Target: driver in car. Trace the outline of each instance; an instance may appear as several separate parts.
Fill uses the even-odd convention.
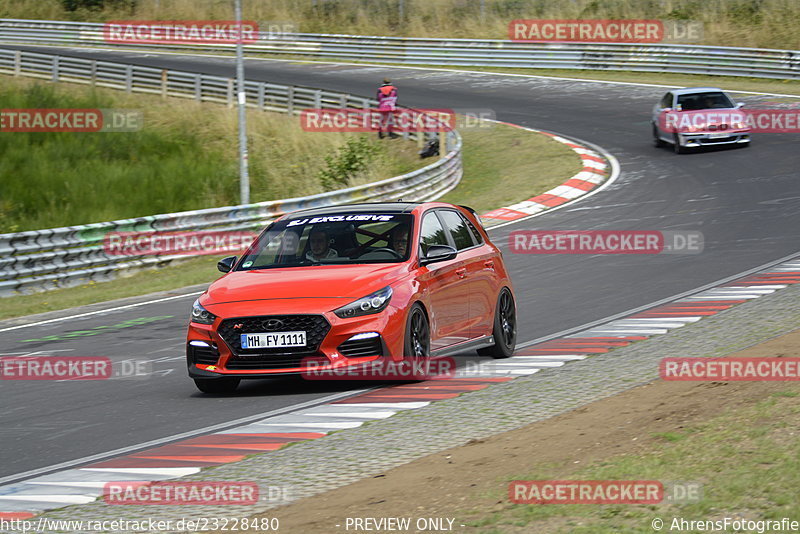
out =
[[[309,238],[310,249],[306,254],[306,259],[312,261],[319,261],[324,259],[337,258],[338,254],[336,250],[330,248],[330,239],[327,232],[323,229],[315,229],[311,231]]]
[[[398,253],[400,257],[405,257],[408,249],[409,231],[409,227],[404,224],[399,224],[393,228],[390,234],[390,247]]]

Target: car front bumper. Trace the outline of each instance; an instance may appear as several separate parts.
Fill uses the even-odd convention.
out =
[[[229,377],[244,378],[262,378],[280,375],[300,375],[310,372],[358,365],[384,358],[402,360],[405,325],[405,311],[391,306],[381,312],[343,320],[330,311],[313,310],[317,313],[286,313],[263,315],[218,317],[211,326],[190,322],[187,337],[186,354],[189,377],[199,379],[209,379]],[[283,320],[288,326],[286,330],[303,329],[307,332],[307,347],[286,349],[242,349],[238,341],[240,334],[263,332],[263,323],[271,319]],[[299,305],[294,311],[309,309]]]
[[[739,144],[746,144],[750,142],[750,132],[731,132],[730,134],[722,135],[711,133],[694,133],[678,134],[678,139],[681,146],[689,148],[705,146],[713,146]]]

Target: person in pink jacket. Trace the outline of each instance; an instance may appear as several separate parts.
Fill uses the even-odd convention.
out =
[[[395,112],[398,95],[397,88],[392,85],[390,79],[385,78],[382,83],[377,92],[378,110],[381,114],[381,120],[378,133],[378,137],[382,139],[384,136],[384,130],[387,132],[390,138],[395,138],[400,137],[392,131],[393,121],[393,112]]]

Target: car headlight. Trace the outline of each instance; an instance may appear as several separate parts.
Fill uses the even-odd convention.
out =
[[[190,321],[196,323],[209,325],[213,323],[217,316],[213,314],[207,310],[200,304],[198,299],[193,303]]]
[[[388,286],[384,288],[335,310],[334,313],[341,318],[349,318],[377,313],[385,309],[388,305],[392,295],[392,288]]]

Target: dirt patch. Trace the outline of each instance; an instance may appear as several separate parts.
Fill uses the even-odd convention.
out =
[[[345,518],[431,517],[456,519],[451,529],[456,532],[474,531],[474,527],[462,527],[461,523],[478,520],[484,516],[511,506],[503,496],[508,480],[523,473],[546,472],[563,478],[591,463],[621,455],[642,453],[666,441],[665,437],[739,407],[748,407],[777,393],[800,392],[798,382],[711,382],[705,383],[656,381],[652,383],[580,408],[556,417],[486,439],[479,440],[423,458],[373,477],[271,511],[263,516],[280,518],[281,531],[293,533],[306,532],[324,533],[347,532]],[[731,355],[737,357],[798,356],[800,329],[788,334]],[[559,518],[553,518],[553,523],[547,526],[558,528]],[[390,531],[376,528],[372,532]]]

